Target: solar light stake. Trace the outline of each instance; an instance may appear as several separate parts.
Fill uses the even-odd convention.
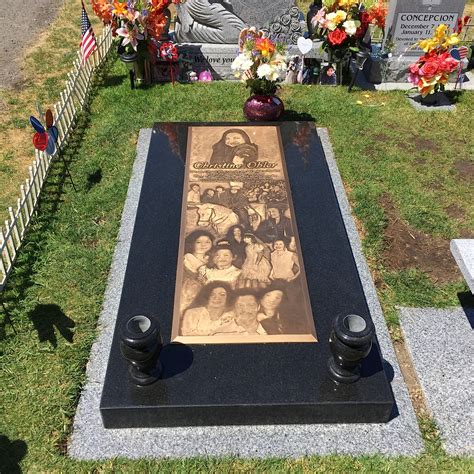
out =
[[[123,356],[129,363],[129,374],[133,382],[140,386],[148,385],[153,383],[158,380],[162,372],[162,366],[158,359],[163,345],[162,339],[157,322],[153,318],[142,315],[136,315],[126,320],[122,327],[121,334],[121,351]]]
[[[329,338],[329,342],[332,355],[328,361],[328,365],[329,377],[335,382],[347,384],[356,382],[360,377],[360,368],[362,360],[369,354],[372,346],[372,340],[375,333],[373,323],[367,319],[355,314],[340,315],[335,318],[333,324],[333,328]]]
[[[348,92],[352,92],[351,91],[356,81],[357,77],[359,73],[363,68],[367,59],[368,59],[370,55],[370,51],[363,49],[365,50],[359,50],[356,54],[355,61],[356,65],[356,69],[355,73],[352,78],[351,82],[348,89]]]

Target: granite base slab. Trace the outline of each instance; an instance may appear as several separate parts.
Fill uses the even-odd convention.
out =
[[[433,308],[400,308],[400,320],[406,343],[422,388],[433,416],[440,429],[446,452],[453,455],[474,455],[474,411],[473,407],[474,393],[474,378],[472,368],[472,354],[474,347],[474,336],[470,321],[474,321],[474,308],[437,309]]]
[[[452,239],[450,245],[451,252],[457,263],[472,293],[474,294],[474,239]]]
[[[126,259],[129,250],[149,143],[152,130],[142,130],[139,137],[137,158],[135,163],[123,216],[121,229],[109,279],[104,305],[99,322],[99,337],[92,349],[90,361],[87,370],[88,381],[82,393],[75,419],[69,450],[70,456],[80,459],[101,459],[119,456],[132,458],[151,457],[234,456],[251,457],[273,457],[280,456],[297,457],[314,454],[358,454],[415,455],[422,451],[423,446],[415,415],[396,359],[385,322],[362,250],[326,130],[318,129],[345,224],[366,297],[377,333],[387,375],[390,379],[396,402],[396,410],[387,424],[344,424],[332,425],[310,424],[288,425],[179,427],[174,428],[104,429],[100,414],[99,405],[125,271]]]
[[[408,95],[408,100],[411,105],[416,109],[423,112],[452,112],[456,110],[456,106],[450,102],[449,98],[443,93],[438,93],[438,99],[436,103],[431,104],[427,104],[422,102],[420,94],[412,94]]]

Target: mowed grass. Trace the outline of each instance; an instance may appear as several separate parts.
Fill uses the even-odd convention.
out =
[[[130,91],[123,67],[117,60],[110,60],[93,94],[89,111],[80,122],[73,141],[65,153],[78,191],[74,192],[64,174],[63,163],[56,163],[48,180],[37,217],[29,232],[5,296],[17,333],[3,320],[0,327],[0,408],[0,444],[1,472],[11,470],[17,461],[26,472],[62,472],[221,471],[366,471],[466,471],[474,468],[472,460],[445,456],[436,428],[430,421],[421,420],[426,444],[426,453],[414,458],[356,457],[335,456],[306,458],[298,460],[262,460],[214,459],[143,461],[116,460],[90,463],[73,461],[64,454],[96,329],[134,156],[138,130],[157,121],[243,121],[242,105],[248,93],[241,84],[220,82],[186,85],[157,85],[145,90]],[[379,200],[388,195],[402,220],[413,228],[444,239],[455,237],[464,229],[472,230],[472,202],[467,182],[461,178],[455,164],[460,158],[473,161],[474,138],[472,134],[473,94],[465,93],[456,96],[456,113],[420,113],[412,109],[401,92],[381,93],[347,92],[346,88],[290,86],[281,91],[287,109],[285,120],[295,120],[312,117],[319,126],[328,127],[338,162],[364,241],[364,247],[393,331],[397,335],[395,306],[399,304],[444,306],[458,303],[457,293],[467,289],[461,278],[443,285],[434,282],[420,270],[389,271],[384,263],[386,214]],[[463,211],[456,219],[446,209],[454,203]]]

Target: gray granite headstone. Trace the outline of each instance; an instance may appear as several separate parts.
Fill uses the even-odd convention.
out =
[[[295,44],[298,37],[304,33],[305,29],[304,17],[295,4],[295,0],[188,0],[178,6],[177,15],[177,22],[175,28],[175,37],[178,42],[187,43],[237,44],[239,33],[245,26],[254,26],[264,31],[274,40],[291,44]]]
[[[390,0],[386,24],[387,35],[385,42],[385,47],[393,43],[392,57],[384,63],[384,82],[398,82],[402,83],[407,81],[408,67],[423,53],[421,49],[413,46],[420,40],[433,36],[435,28],[442,23],[446,24],[451,30],[457,25],[458,18],[462,16],[466,0]],[[451,80],[455,80],[453,75]]]
[[[386,25],[388,32],[388,38],[394,42],[395,48],[393,52],[396,55],[418,56],[422,51],[417,48],[410,48],[419,40],[431,37],[435,29],[438,25],[443,23],[452,29],[456,26],[458,17],[462,16],[465,4],[465,0],[391,0]]]

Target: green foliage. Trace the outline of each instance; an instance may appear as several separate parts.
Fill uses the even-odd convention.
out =
[[[466,471],[474,469],[472,460],[447,456],[442,451],[436,429],[421,420],[427,449],[421,456],[389,458],[381,456],[319,456],[297,459],[242,460],[237,458],[141,461],[119,459],[97,462],[77,462],[64,455],[97,324],[134,157],[138,130],[159,121],[243,121],[242,106],[247,96],[243,84],[222,82],[175,85],[168,84],[130,91],[124,66],[116,60],[109,63],[94,92],[88,113],[82,117],[65,154],[78,190],[74,192],[66,178],[62,161],[55,162],[46,185],[38,214],[30,229],[5,296],[5,301],[17,330],[15,335],[0,313],[0,407],[0,430],[12,447],[17,439],[28,445],[20,466],[27,472],[212,472],[231,471],[254,472],[343,472],[347,471],[378,472],[384,471],[405,472]],[[372,268],[381,275],[380,294],[390,325],[397,326],[396,305],[443,306],[456,303],[457,293],[465,288],[461,281],[445,285],[435,284],[417,269],[395,272],[385,270],[382,257],[387,216],[380,204],[380,196],[390,194],[401,217],[416,228],[449,238],[464,228],[470,228],[471,194],[454,167],[459,156],[467,156],[474,143],[469,124],[472,113],[472,93],[458,94],[457,113],[438,116],[418,113],[407,104],[402,93],[377,93],[365,98],[362,92],[347,93],[346,89],[336,87],[286,86],[280,92],[286,106],[285,120],[314,119],[319,126],[328,127],[340,170],[355,214],[365,234],[364,248]],[[0,453],[0,472],[20,454],[20,448]],[[455,200],[467,213],[463,219],[451,218],[445,210]],[[422,218],[416,214],[416,203],[422,201]],[[453,131],[463,140],[453,140]],[[437,203],[432,209],[426,204],[430,201]],[[438,126],[441,116],[445,126]],[[424,202],[423,194],[431,193]]]

